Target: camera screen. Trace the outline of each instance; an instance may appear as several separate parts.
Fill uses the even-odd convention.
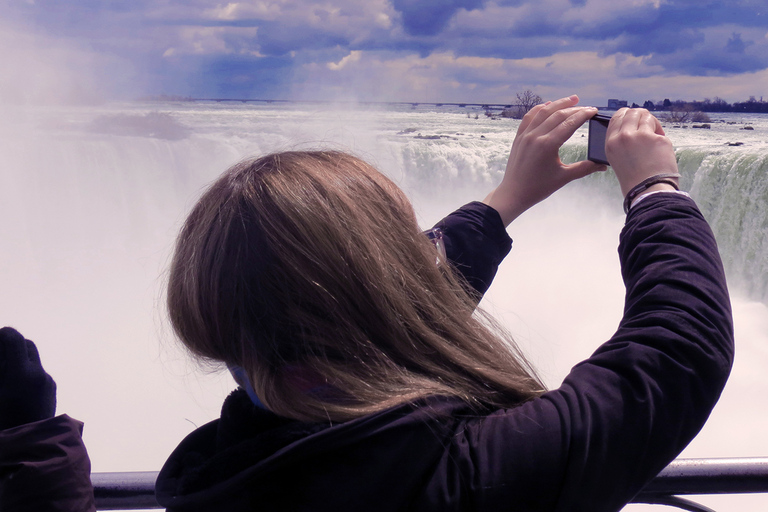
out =
[[[607,157],[605,153],[605,143],[606,133],[610,118],[598,115],[589,120],[588,151],[588,159],[595,162],[603,164],[608,164]]]

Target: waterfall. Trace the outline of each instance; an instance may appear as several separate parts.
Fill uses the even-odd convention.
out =
[[[698,149],[682,149],[678,154],[680,171],[683,175],[683,186],[689,189],[716,235],[723,260],[732,284],[744,289],[752,297],[763,302],[768,301],[768,150],[738,150],[715,152]]]

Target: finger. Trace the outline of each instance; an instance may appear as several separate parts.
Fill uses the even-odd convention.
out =
[[[579,100],[578,95],[571,95],[571,96],[559,99],[545,104],[541,111],[542,120],[548,118],[553,114],[561,110],[566,109],[573,107],[578,104]]]
[[[543,105],[541,109],[540,108],[530,124],[532,129],[537,127],[546,121],[555,112],[574,106],[578,103],[579,99],[577,95],[573,95],[568,97],[559,99],[547,104]]]
[[[624,122],[624,118],[626,114],[629,109],[625,107],[615,112],[610,121],[607,133],[608,137],[612,133],[618,133],[621,129]]]
[[[642,122],[642,113],[635,109],[629,109],[625,114],[623,118],[622,127],[622,131],[630,131],[634,132],[640,129]]]
[[[644,128],[655,134],[661,135],[665,135],[661,124],[655,116],[646,110],[642,114],[642,124]]]
[[[642,116],[640,129],[649,133],[656,135],[657,125],[655,117],[650,114],[651,113],[647,113]]]
[[[540,104],[533,107],[529,112],[525,114],[522,121],[518,128],[517,133],[521,133],[525,132],[531,123],[538,113],[546,104]]]
[[[570,107],[572,108],[562,110],[551,116],[545,123],[541,125],[541,132],[550,134],[553,141],[560,145],[570,138],[574,134],[576,130],[597,113],[597,109],[593,107]]]

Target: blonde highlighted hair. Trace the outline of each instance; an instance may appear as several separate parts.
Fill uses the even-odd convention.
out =
[[[179,235],[171,268],[167,299],[171,322],[178,337],[198,357],[243,367],[263,405],[277,414],[306,421],[326,420],[343,421],[431,395],[455,396],[479,408],[512,406],[539,395],[544,387],[514,346],[473,316],[476,301],[466,292],[459,275],[435,265],[435,248],[421,232],[409,201],[395,184],[364,161],[340,151],[281,152],[235,165],[212,184],[193,209]]]

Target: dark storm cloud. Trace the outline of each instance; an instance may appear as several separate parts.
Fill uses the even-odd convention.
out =
[[[452,48],[453,52],[458,56],[477,56],[506,59],[517,59],[546,57],[551,56],[563,50],[562,45],[550,38],[508,39],[502,42],[491,39],[456,41]]]
[[[733,1],[723,0],[701,2],[694,0],[676,0],[660,4],[659,12],[659,20],[665,24],[692,27],[707,27],[718,26],[731,23],[751,27],[768,27],[768,5],[762,0],[737,0]]]
[[[704,30],[729,24],[746,27],[763,27],[768,29],[768,5],[762,0],[755,2],[751,0],[728,2],[724,0],[705,2],[686,0],[669,0],[656,7],[650,3],[639,5],[628,5],[616,10],[613,16],[592,20],[585,18],[575,21],[562,22],[558,18],[517,21],[515,33],[519,36],[546,34],[563,37],[575,44],[582,40],[600,42],[605,53],[624,52],[637,56],[658,53],[664,54],[691,48],[704,40]]]
[[[758,71],[768,68],[768,48],[757,49],[756,51],[748,51],[755,43],[751,41],[743,41],[739,34],[734,34],[724,44],[716,45],[699,45],[695,51],[683,52],[661,55],[653,55],[648,62],[680,73],[696,76],[725,76]]]
[[[704,33],[698,29],[663,27],[641,33],[629,32],[621,34],[616,37],[601,44],[601,53],[606,54],[611,54],[619,52],[627,53],[637,56],[653,54],[670,54],[682,50],[690,49],[704,41]]]
[[[287,26],[278,22],[269,22],[261,24],[257,39],[260,51],[263,55],[278,56],[285,55],[293,51],[312,50],[337,47],[348,48],[351,42],[348,37],[343,34],[338,34],[313,27],[299,26]]]
[[[201,69],[202,73],[198,76],[195,91],[199,91],[201,95],[208,94],[212,91],[216,96],[228,98],[259,97],[265,98],[280,97],[285,94],[284,85],[290,78],[293,64],[290,58],[258,58],[239,55],[232,55],[225,58],[214,58],[206,59]]]
[[[422,35],[431,36],[440,33],[459,9],[473,10],[482,7],[484,0],[393,0],[393,7],[402,14],[403,26],[407,33],[413,35]]]
[[[285,84],[291,80],[294,62],[288,57],[258,57],[245,55],[207,56],[185,55],[171,60],[157,60],[153,62],[151,78],[154,89],[161,91],[171,91],[175,94],[199,98],[282,98],[285,94]]]
[[[741,39],[741,34],[737,33],[733,33],[731,38],[727,42],[725,50],[730,53],[744,54],[745,50],[748,45],[755,44],[751,41],[746,43]]]

